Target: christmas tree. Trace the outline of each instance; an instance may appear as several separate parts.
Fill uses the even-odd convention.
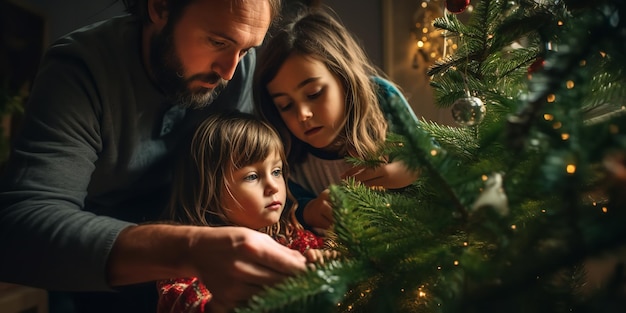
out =
[[[544,0],[481,0],[465,25],[455,17],[470,1],[447,1],[447,15],[434,21],[445,37],[457,39],[458,49],[429,68],[437,105],[449,108],[460,127],[443,126],[430,121],[416,121],[395,104],[394,124],[402,126],[398,134],[392,134],[380,153],[391,154],[422,172],[419,180],[404,190],[372,189],[350,180],[331,188],[336,222],[333,232],[341,257],[264,291],[239,312],[625,312],[626,300],[623,264],[608,268],[602,283],[590,287],[586,261],[606,255],[615,256],[626,243],[626,136],[625,96],[626,44],[626,3],[622,0]],[[365,164],[377,164],[370,160],[359,160]]]

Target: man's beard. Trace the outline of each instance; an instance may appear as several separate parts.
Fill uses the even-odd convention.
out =
[[[185,108],[192,108],[196,109],[206,107],[214,101],[222,90],[226,87],[227,81],[223,79],[215,72],[196,74],[188,78],[183,77],[184,69],[174,47],[173,34],[173,26],[169,23],[164,28],[160,34],[156,34],[151,38],[150,47],[150,63],[152,71],[158,85],[171,100],[173,104]],[[213,88],[196,87],[192,89],[188,86],[194,81],[200,81],[214,84],[219,83]]]

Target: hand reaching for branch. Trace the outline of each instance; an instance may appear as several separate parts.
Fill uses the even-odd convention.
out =
[[[389,163],[373,168],[367,168],[363,166],[357,166],[347,171],[342,175],[342,179],[352,177],[356,180],[361,182],[366,185],[372,187],[380,186],[386,189],[397,189],[405,187],[414,182],[419,176],[419,172],[409,170],[403,162],[399,161],[394,161],[396,162]]]
[[[330,191],[328,188],[318,195],[318,197],[312,200],[306,205],[304,209],[303,214],[304,219],[308,225],[314,228],[328,229],[334,222],[333,214],[331,205],[329,197]]]
[[[243,304],[253,295],[259,293],[266,286],[271,286],[304,269],[305,265],[299,252],[290,249],[278,243],[273,239],[265,234],[242,227],[221,227],[215,228],[205,227],[206,232],[199,232],[190,257],[198,275],[207,288],[213,295],[211,306],[213,312],[226,311]]]

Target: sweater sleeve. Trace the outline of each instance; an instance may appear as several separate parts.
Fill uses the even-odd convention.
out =
[[[391,114],[391,110],[390,105],[391,101],[399,101],[403,104],[404,114],[410,115],[415,122],[416,126],[419,122],[419,121],[405,96],[401,92],[396,86],[389,81],[381,77],[376,76],[372,78],[374,82],[378,85],[378,100],[382,111],[390,125],[390,130],[393,132],[398,133],[397,127],[390,122],[393,121]]]
[[[8,251],[0,259],[0,280],[50,289],[67,290],[109,290],[105,276],[106,260],[114,241],[121,230],[132,224],[104,216],[99,216],[83,210],[89,184],[101,146],[99,123],[100,109],[95,102],[97,91],[91,84],[92,78],[84,69],[84,65],[71,58],[51,55],[43,62],[26,108],[26,115],[21,132],[14,143],[14,148],[0,187],[0,243],[2,251]]]
[[[196,276],[192,278],[181,278],[157,281],[157,287],[159,295],[157,309],[157,313],[202,313],[206,312],[205,305],[211,300],[212,296],[205,286],[200,281]]]

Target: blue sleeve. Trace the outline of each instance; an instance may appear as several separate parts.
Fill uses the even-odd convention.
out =
[[[303,214],[304,208],[308,203],[317,196],[311,192],[300,185],[296,183],[291,180],[288,181],[288,186],[292,194],[295,198],[297,202],[298,206],[297,206],[295,214],[297,219],[304,228],[308,230],[313,230],[304,220]]]
[[[404,105],[405,113],[411,116],[417,125],[419,121],[405,96],[401,92],[396,86],[389,81],[381,77],[376,76],[372,77],[373,81],[378,85],[378,99],[380,107],[386,119],[389,123],[390,131],[395,133],[399,133],[397,127],[391,123],[392,120],[390,104],[394,99],[399,99]]]

